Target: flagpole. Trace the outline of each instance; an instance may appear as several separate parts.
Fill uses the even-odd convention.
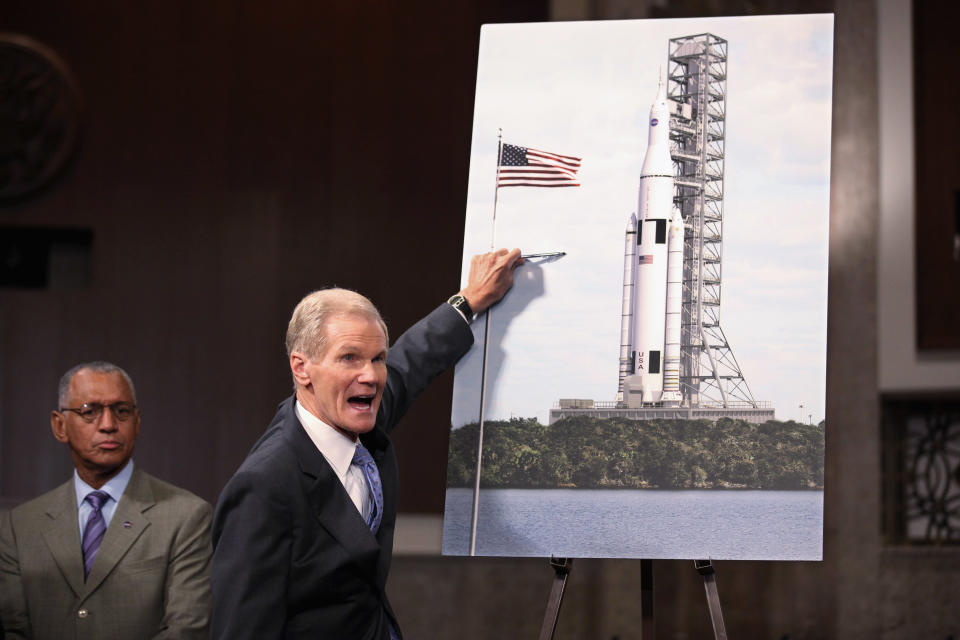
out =
[[[485,416],[486,369],[487,367],[492,308],[488,308],[485,317],[484,343],[481,373],[480,408],[478,431],[477,459],[472,508],[469,556],[475,556],[479,501],[480,483],[482,461],[483,439]],[[495,191],[491,231],[491,250],[495,249],[495,226],[500,174],[500,169],[502,162],[502,129],[498,127],[498,147],[495,186]]]

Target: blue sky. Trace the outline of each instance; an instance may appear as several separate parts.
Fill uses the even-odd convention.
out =
[[[832,49],[832,15],[486,25],[481,36],[465,231],[463,281],[471,255],[490,249],[498,127],[505,142],[583,157],[579,189],[501,188],[496,208],[495,246],[520,247],[524,252],[567,251],[563,259],[521,267],[514,290],[493,312],[486,412],[487,418],[536,417],[546,424],[548,409],[560,398],[615,399],[621,309],[624,228],[636,207],[639,173],[647,142],[647,117],[661,68],[666,71],[669,38],[710,32],[728,41],[727,119],[721,324],[755,398],[773,403],[778,419],[824,418]],[[455,427],[477,419],[484,322],[474,323],[477,345],[457,367],[452,422]]]

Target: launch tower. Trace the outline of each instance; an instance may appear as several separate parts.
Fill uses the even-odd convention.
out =
[[[674,166],[675,203],[679,206],[685,221],[680,382],[683,404],[694,407],[759,407],[749,388],[721,326],[720,317],[723,241],[723,216],[727,41],[712,34],[701,34],[670,39],[668,50],[668,96],[675,106],[670,120],[671,154]]]

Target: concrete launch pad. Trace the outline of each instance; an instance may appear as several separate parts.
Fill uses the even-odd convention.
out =
[[[632,420],[685,419],[689,420],[706,419],[714,422],[721,418],[741,419],[751,423],[759,424],[775,418],[775,411],[773,407],[757,403],[762,406],[724,407],[666,407],[654,406],[638,408],[630,408],[615,402],[595,402],[587,400],[578,400],[572,401],[561,400],[559,404],[550,409],[548,424],[552,424],[563,418],[578,416],[585,416],[599,418],[623,418]]]

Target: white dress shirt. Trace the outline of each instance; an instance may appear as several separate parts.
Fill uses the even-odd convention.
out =
[[[351,464],[356,448],[356,443],[312,414],[297,400],[295,407],[298,418],[311,440],[333,469],[364,520],[369,521],[373,508],[369,490],[362,471],[359,467]]]

